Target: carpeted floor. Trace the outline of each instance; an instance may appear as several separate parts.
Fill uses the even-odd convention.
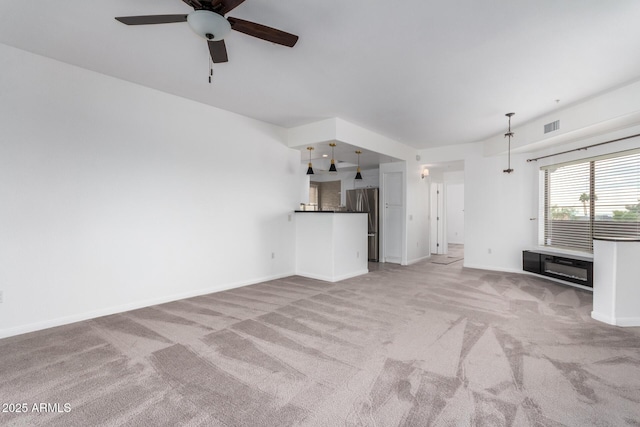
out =
[[[617,328],[590,319],[592,294],[531,276],[464,269],[461,262],[441,266],[427,261],[405,267],[383,264],[367,275],[333,284],[296,276],[0,340],[0,399],[8,412],[0,412],[0,425],[91,426],[95,425],[310,426],[504,426],[611,426],[640,425],[640,328]],[[15,413],[16,404],[26,403],[26,413]]]
[[[460,261],[464,260],[464,245],[460,244],[448,244],[447,250],[447,254],[431,254],[431,255],[428,261],[432,263],[438,264],[447,265]]]

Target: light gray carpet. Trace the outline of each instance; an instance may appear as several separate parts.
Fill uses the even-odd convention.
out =
[[[640,425],[640,328],[615,328],[590,319],[592,294],[530,276],[465,269],[458,263],[443,265],[424,262],[406,267],[383,265],[369,274],[334,284],[293,277],[0,340],[0,396],[2,403],[27,403],[28,413],[0,413],[1,425],[49,425],[72,426],[110,425],[279,426],[461,426],[468,425],[561,426],[609,426]],[[49,413],[32,412],[34,403],[50,403]]]
[[[432,258],[431,262],[437,264],[447,265],[463,260],[463,258],[461,257],[454,257],[445,255],[441,255],[435,256],[432,255],[433,260]]]
[[[447,254],[431,254],[431,255],[428,261],[432,263],[438,264],[447,265],[460,261],[464,259],[464,245],[460,244],[448,244],[447,250]]]

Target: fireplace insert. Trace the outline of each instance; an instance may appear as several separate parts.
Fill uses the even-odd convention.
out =
[[[523,270],[546,276],[555,278],[589,287],[593,287],[593,262],[585,258],[577,256],[560,255],[542,252],[528,251],[523,251]]]

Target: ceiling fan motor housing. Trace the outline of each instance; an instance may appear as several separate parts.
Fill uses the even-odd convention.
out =
[[[192,30],[201,37],[211,41],[218,41],[223,39],[231,30],[231,25],[224,17],[214,12],[206,10],[197,10],[187,15],[187,21]]]

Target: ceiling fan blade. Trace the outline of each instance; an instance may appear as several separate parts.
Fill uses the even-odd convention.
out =
[[[195,9],[197,8],[199,9],[203,8],[203,7],[199,0],[183,0],[183,2],[192,7]]]
[[[139,16],[117,17],[115,19],[124,24],[129,25],[137,25],[160,24],[182,22],[187,22],[187,14],[181,14],[179,15],[159,15]]]
[[[228,59],[226,47],[224,40],[214,41],[207,41],[210,53],[211,58],[214,63],[219,63],[228,62]]]
[[[221,1],[222,5],[222,7],[220,10],[216,11],[222,15],[224,15],[234,9],[245,1],[246,0],[223,0]]]
[[[295,45],[298,40],[298,36],[266,26],[252,22],[236,18],[229,17],[228,20],[230,22],[232,29],[244,33],[248,35],[285,46],[292,47]]]

